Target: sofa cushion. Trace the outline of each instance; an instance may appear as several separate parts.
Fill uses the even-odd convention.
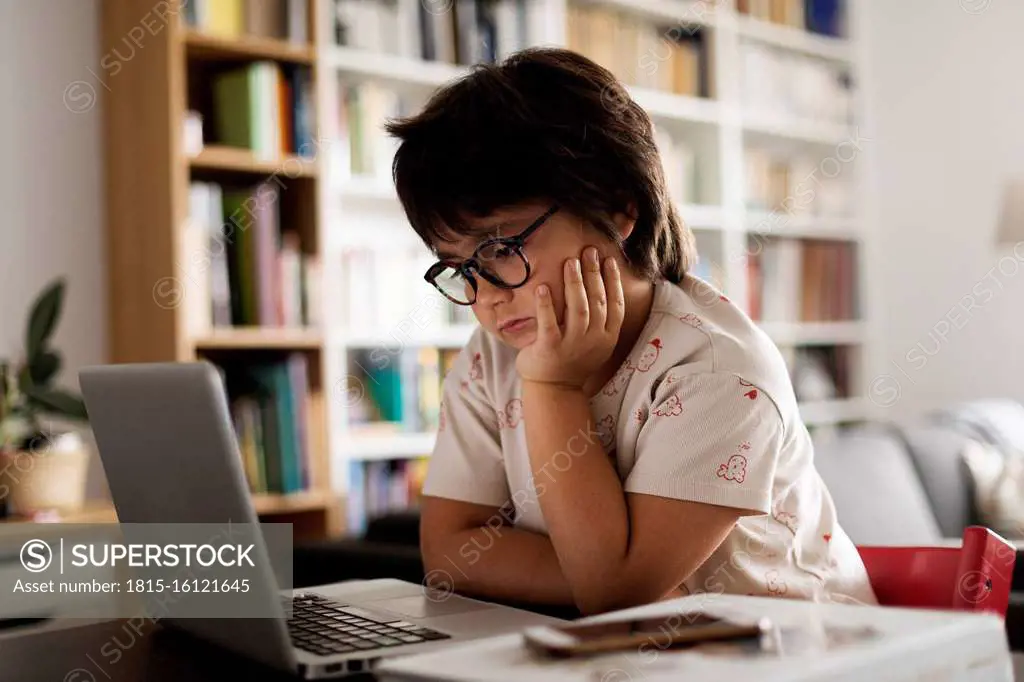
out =
[[[919,421],[899,424],[896,428],[912,456],[915,467],[942,533],[947,537],[960,537],[967,526],[981,522],[973,490],[973,484],[970,471],[964,456],[975,442],[960,430],[946,425]]]
[[[839,524],[857,545],[901,545],[930,543],[942,538],[943,534],[930,505],[909,453],[901,441],[886,429],[868,426],[845,429],[836,434],[815,438],[815,464],[831,495],[837,511]]]
[[[933,416],[973,436],[998,447],[1007,455],[1024,455],[1024,405],[1010,399],[970,400],[939,411]]]

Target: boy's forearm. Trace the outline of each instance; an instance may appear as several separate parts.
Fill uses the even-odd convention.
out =
[[[444,582],[450,575],[455,591],[469,595],[478,595],[485,598],[529,603],[570,606],[574,604],[574,599],[549,537],[509,526],[493,527],[487,526],[454,534],[445,539],[443,548],[424,555],[427,584]]]
[[[588,398],[582,391],[540,383],[524,382],[522,400],[529,455],[536,488],[543,486],[543,495],[538,490],[538,499],[551,540],[563,571],[572,589],[576,603],[584,612],[598,610],[597,604],[615,587],[627,554],[629,533],[628,510],[624,493],[616,471],[595,433]]]

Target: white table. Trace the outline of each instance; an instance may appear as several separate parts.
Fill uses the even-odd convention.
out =
[[[376,671],[381,680],[449,680],[483,682],[514,681],[659,682],[663,680],[754,682],[802,682],[822,680],[833,682],[908,680],[991,682],[1013,681],[1013,668],[1002,619],[992,614],[860,606],[734,595],[695,595],[586,619],[597,623],[615,616],[661,617],[702,608],[713,614],[751,620],[765,615],[781,628],[802,626],[804,648],[743,658],[690,651],[657,651],[655,647],[568,661],[541,660],[523,648],[519,633],[452,645],[434,652],[385,661]],[[816,637],[824,626],[871,627],[878,631],[876,638],[824,650]]]

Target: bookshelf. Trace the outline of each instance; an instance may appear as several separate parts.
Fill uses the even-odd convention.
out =
[[[299,520],[316,532],[358,531],[368,515],[415,502],[426,458],[433,446],[440,376],[474,330],[472,316],[444,302],[421,279],[429,257],[406,224],[389,177],[394,146],[379,130],[385,117],[415,112],[435,88],[467,73],[469,63],[530,45],[570,46],[605,64],[623,79],[655,124],[673,199],[696,235],[701,258],[697,273],[715,283],[757,320],[800,377],[810,376],[800,409],[812,428],[827,428],[868,417],[863,360],[868,343],[863,264],[867,232],[857,209],[862,191],[858,41],[850,32],[859,3],[849,0],[844,25],[828,26],[827,0],[493,0],[478,14],[472,30],[460,30],[458,20],[475,2],[454,0],[448,12],[432,13],[439,5],[408,0],[301,0],[307,14],[306,41],[224,28],[225,15],[215,15],[216,32],[173,21],[123,64],[106,97],[113,361],[208,358],[231,365],[296,354],[306,358],[315,422],[311,489],[285,496],[253,492],[261,515]],[[301,253],[316,258],[319,285],[316,324],[272,326],[247,322],[220,329],[188,306],[163,306],[154,284],[173,276],[197,237],[185,228],[191,209],[190,184],[258,181],[281,181],[281,209],[299,238]],[[197,87],[225,69],[264,61],[310,70],[316,122],[314,153],[257,153],[208,138],[199,152],[186,152],[184,118],[190,108],[210,113],[210,96]],[[147,10],[140,0],[111,0],[104,8],[104,52],[115,49]],[[183,294],[185,301],[209,299],[206,281]],[[212,1],[242,8],[251,0],[190,0],[197,12]],[[821,385],[822,371],[835,386]]]
[[[296,538],[332,536],[344,531],[343,502],[331,480],[331,444],[326,412],[331,392],[319,285],[324,229],[320,216],[322,163],[314,143],[320,92],[318,9],[314,0],[282,0],[274,17],[267,1],[260,17],[239,0],[193,0],[155,22],[149,4],[136,0],[107,0],[101,4],[102,48],[109,69],[104,105],[106,168],[110,363],[210,360],[224,370],[255,510],[262,520],[292,523]],[[202,146],[197,148],[185,122],[193,111],[202,115]],[[143,27],[145,46],[135,47],[129,39]]]
[[[517,19],[528,28],[525,44],[571,46],[609,67],[630,86],[631,95],[649,113],[659,134],[673,196],[685,221],[695,230],[702,259],[700,272],[753,315],[764,300],[783,293],[794,300],[769,307],[770,317],[756,320],[782,351],[805,391],[800,409],[811,429],[824,429],[867,418],[871,405],[864,398],[863,353],[868,342],[862,271],[866,230],[855,208],[861,188],[857,126],[863,123],[857,93],[859,41],[846,28],[855,25],[856,0],[849,0],[844,26],[823,27],[822,3],[787,0],[499,0],[487,22],[494,18],[495,53],[500,59],[509,5],[524,14]],[[426,55],[421,44],[373,38],[382,35],[410,35],[409,23],[423,17],[416,4],[399,1],[375,16],[362,0],[324,0],[320,59],[330,73],[327,100],[344,109],[346,92],[369,83],[371,120],[416,109],[435,88],[467,73],[467,64],[459,58],[459,1],[454,2],[456,50]],[[408,236],[387,172],[390,149],[383,143],[379,159],[357,165],[348,154],[355,138],[365,148],[372,123],[339,115],[327,121],[333,148],[343,152],[325,167],[332,224],[341,226],[332,246],[344,251],[354,238],[364,248],[388,248]],[[351,398],[335,402],[336,484],[349,494],[350,509],[374,507],[364,496],[375,495],[387,505],[388,489],[374,491],[366,467],[421,457],[432,449],[432,432],[378,430],[350,421]],[[372,347],[458,346],[472,330],[433,323],[395,333],[402,323],[338,324],[336,356],[346,358]],[[698,56],[665,51],[664,36],[697,43]],[[765,271],[788,264],[800,277],[765,276]],[[812,199],[799,183],[817,168]],[[781,98],[756,84],[761,80],[780,85]],[[822,386],[815,372],[828,371],[835,387]],[[393,93],[399,102],[375,94],[376,88]],[[330,28],[331,21],[348,25],[348,31]],[[522,46],[522,34],[503,43]],[[370,227],[374,238],[354,237]]]

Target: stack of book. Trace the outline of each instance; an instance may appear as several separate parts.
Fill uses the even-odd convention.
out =
[[[225,187],[218,183],[195,181],[190,186],[189,220],[185,232],[185,253],[177,268],[185,293],[190,331],[198,336],[214,328],[238,326],[289,327],[320,327],[321,274],[318,256],[303,252],[299,234],[280,225],[280,187],[269,181],[248,187]]]
[[[855,320],[859,315],[856,279],[855,244],[841,241],[753,237],[747,261],[749,279],[750,315],[752,319],[773,322],[818,322]]]
[[[358,389],[349,391],[349,427],[366,433],[423,433],[435,431],[439,424],[443,381],[460,351],[456,349],[443,349],[400,345],[391,348],[353,349],[349,357],[349,381],[355,383]]]
[[[827,157],[827,163],[820,158],[804,155],[781,156],[757,147],[747,147],[744,154],[745,186],[745,203],[748,209],[756,211],[768,211],[789,216],[848,217],[854,215],[854,170],[852,166],[856,150],[852,147],[844,152],[846,161],[840,160],[837,154]]]
[[[214,142],[223,145],[250,150],[259,158],[273,160],[292,154],[310,158],[316,155],[315,122],[311,74],[308,67],[266,61],[258,61],[218,73],[211,78],[214,130]]]
[[[253,363],[236,366],[225,366],[225,374],[231,397],[230,410],[238,440],[244,468],[251,492],[284,494],[297,492],[310,488],[310,435],[316,410],[309,398],[309,371],[306,356],[295,352],[278,361]]]
[[[725,285],[726,277],[725,270],[721,263],[715,261],[703,255],[701,255],[691,269],[691,274],[703,280],[724,293],[727,293]]]
[[[655,126],[655,139],[661,159],[665,174],[666,185],[671,199],[677,204],[697,203],[699,194],[699,178],[697,166],[697,158],[693,149],[685,140],[678,136],[674,136],[663,128]]]
[[[846,0],[737,0],[737,11],[754,18],[790,27],[832,37],[843,37],[846,33]]]
[[[654,89],[681,95],[707,97],[712,96],[708,74],[708,60],[702,33],[696,27],[685,24],[685,15],[676,23],[666,25],[656,24],[633,13],[594,4],[578,4],[574,2],[569,5],[567,27],[567,46],[610,70],[616,77],[627,85]]]
[[[428,462],[426,457],[366,462],[352,461],[349,465],[349,481],[347,505],[348,532],[359,535],[365,530],[367,522],[377,516],[417,507],[420,500]]]
[[[827,345],[791,348],[783,351],[793,381],[797,400],[802,402],[844,399],[851,397],[852,393],[851,379],[852,365],[855,360],[856,348],[844,345]]]
[[[740,77],[745,109],[755,115],[765,117],[792,117],[820,122],[847,125],[853,122],[853,103],[851,82],[846,68],[833,62],[755,43],[745,43],[740,46]]]
[[[380,83],[370,81],[355,83],[345,82],[340,75],[339,92],[336,126],[337,135],[332,147],[332,162],[339,178],[366,178],[385,184],[390,184],[391,163],[397,148],[397,140],[384,132],[383,125],[385,120],[404,116],[412,112],[411,103],[398,92]]]
[[[337,306],[336,311],[342,324],[348,329],[389,329],[388,337],[403,342],[421,335],[429,335],[450,325],[471,324],[475,321],[470,307],[457,305],[448,300],[422,277],[437,258],[423,247],[384,249],[373,247],[351,246],[342,251],[341,284],[336,296]]]
[[[180,0],[184,10],[183,18],[187,25],[204,33],[227,38],[238,38],[244,36],[281,39],[296,43],[308,43],[308,19],[309,0]]]
[[[463,65],[496,62],[528,45],[528,0],[333,0],[335,9],[334,26],[335,41],[338,45],[387,53],[409,58]]]

